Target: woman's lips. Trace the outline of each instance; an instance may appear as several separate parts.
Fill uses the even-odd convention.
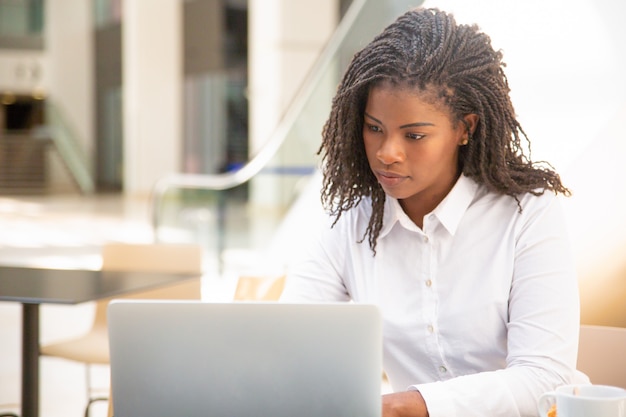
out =
[[[384,171],[378,171],[376,172],[379,183],[384,187],[393,187],[397,185],[403,181],[408,177],[396,173]]]

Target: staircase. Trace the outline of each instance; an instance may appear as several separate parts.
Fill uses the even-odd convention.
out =
[[[52,143],[50,139],[34,138],[30,136],[12,134],[0,136],[0,195],[27,195],[42,194],[48,191],[48,150]]]
[[[55,157],[68,173],[68,184],[82,194],[91,194],[95,188],[90,159],[83,149],[76,133],[59,107],[49,98],[44,99],[25,94],[0,93],[0,195],[32,195],[52,192],[55,184],[53,166]]]

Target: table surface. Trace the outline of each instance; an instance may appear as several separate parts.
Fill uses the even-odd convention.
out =
[[[168,273],[89,270],[58,269],[0,266],[0,301],[10,301],[34,304],[48,303],[63,304],[74,304],[131,293],[139,290],[143,291],[192,278],[197,278],[198,274],[178,274]]]

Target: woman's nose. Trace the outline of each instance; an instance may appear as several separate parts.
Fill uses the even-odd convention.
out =
[[[394,163],[403,161],[405,157],[405,153],[400,139],[392,136],[385,138],[382,142],[376,154],[377,159],[384,165],[390,165]]]

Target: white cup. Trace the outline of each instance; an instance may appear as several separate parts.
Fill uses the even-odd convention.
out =
[[[538,400],[538,410],[541,417],[546,417],[551,406],[555,403],[558,417],[626,417],[626,390],[618,387],[602,385],[566,385],[541,395]]]

